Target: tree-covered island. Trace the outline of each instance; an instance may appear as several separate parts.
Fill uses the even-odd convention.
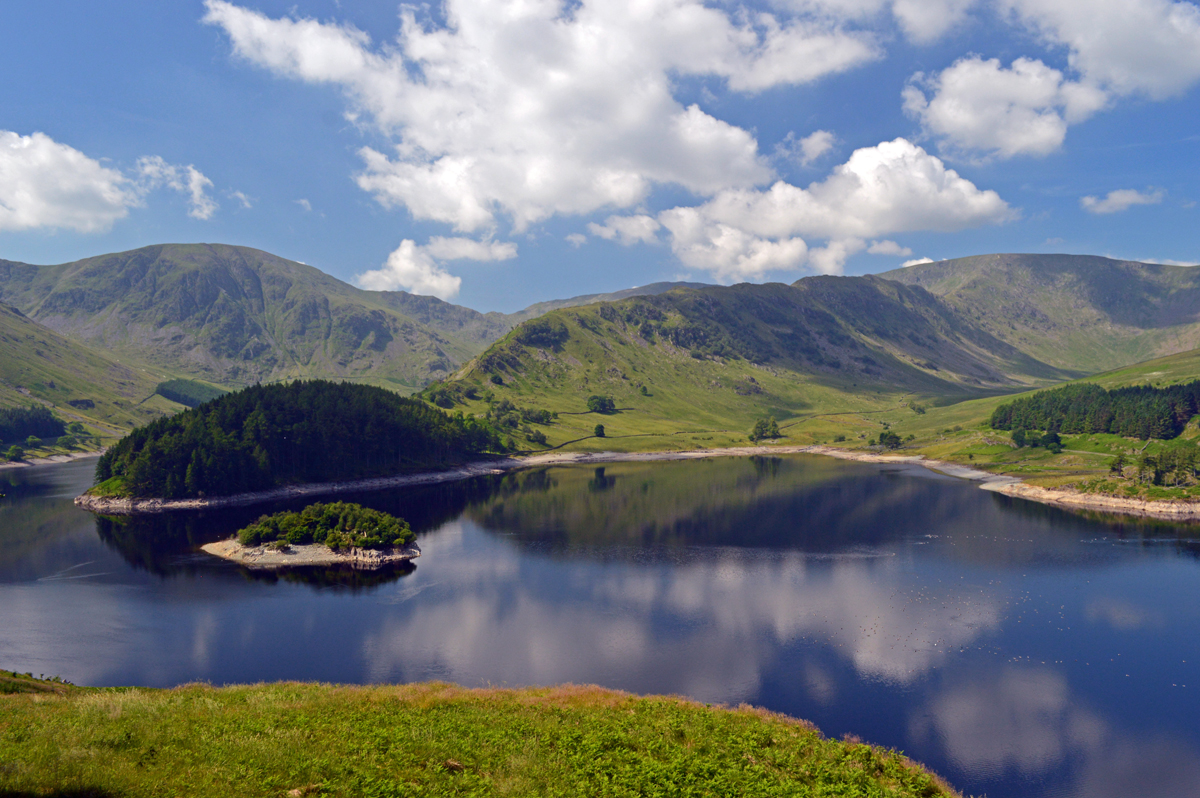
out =
[[[448,466],[483,453],[504,450],[498,435],[486,421],[459,414],[450,415],[425,403],[371,386],[317,380],[252,386],[134,430],[105,453],[97,463],[94,496],[175,499],[227,496],[293,484],[349,481]]]
[[[353,548],[378,549],[401,547],[411,544],[415,538],[415,534],[403,519],[353,503],[336,502],[312,504],[300,511],[286,511],[264,516],[238,532],[238,541],[243,546],[256,546],[264,544],[280,544],[295,545],[316,544],[326,546],[334,551]]]

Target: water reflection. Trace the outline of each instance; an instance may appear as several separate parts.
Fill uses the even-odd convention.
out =
[[[95,519],[72,508],[68,498],[88,483],[86,471],[27,472],[0,506],[0,602],[6,609],[0,664],[90,683],[168,685],[195,679],[228,682],[286,679],[363,682],[445,679],[468,685],[591,682],[639,692],[682,693],[707,702],[752,703],[813,720],[829,734],[855,733],[924,760],[968,793],[1007,796],[1180,795],[1200,780],[1200,651],[1200,572],[1192,532],[1170,526],[1089,518],[1000,496],[924,471],[795,456],[541,469],[451,484],[346,498],[405,517],[418,532],[424,554],[416,566],[375,574],[323,570],[257,575],[195,551],[275,507],[133,519]]]

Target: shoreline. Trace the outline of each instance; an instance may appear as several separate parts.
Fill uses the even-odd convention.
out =
[[[421,552],[415,542],[407,546],[384,549],[369,549],[351,548],[345,551],[335,551],[322,544],[305,544],[291,545],[282,550],[273,549],[268,545],[246,547],[234,538],[202,545],[201,550],[208,554],[233,562],[253,570],[274,570],[299,567],[313,567],[337,565],[347,565],[356,570],[377,570],[386,566],[409,561],[420,556]]]
[[[0,470],[21,468],[52,464],[60,464],[93,457],[100,457],[105,450],[93,451],[74,453],[67,455],[53,455],[47,458],[34,458],[28,461],[21,461],[0,463]]]
[[[400,487],[436,484],[534,467],[631,462],[672,461],[718,457],[782,454],[815,454],[856,462],[917,465],[942,474],[979,483],[980,489],[1071,510],[1087,510],[1168,520],[1200,520],[1200,502],[1129,499],[1027,485],[1018,477],[996,474],[947,461],[930,459],[922,455],[888,455],[842,449],[819,445],[775,445],[655,452],[544,453],[520,458],[504,457],[473,462],[446,470],[351,481],[287,486],[263,491],[208,498],[178,500],[113,498],[82,495],[74,499],[76,506],[99,514],[135,515],[186,510],[218,509],[300,498],[372,491]]]

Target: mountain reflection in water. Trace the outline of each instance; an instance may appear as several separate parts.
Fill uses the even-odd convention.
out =
[[[969,795],[1034,796],[1182,795],[1200,781],[1200,651],[1200,574],[1193,531],[1159,523],[1090,518],[996,495],[916,467],[881,467],[814,457],[742,458],[539,469],[416,489],[339,497],[405,517],[418,532],[423,555],[413,568],[374,574],[328,570],[261,576],[195,551],[200,544],[225,537],[258,515],[298,504],[129,519],[95,519],[72,508],[68,498],[88,483],[80,466],[7,473],[9,499],[0,500],[0,599],[8,612],[0,643],[1,666],[60,675],[81,683],[169,685],[202,678],[218,683],[281,679],[381,682],[446,679],[470,686],[592,682],[637,692],[680,693],[708,702],[748,702],[815,721],[828,735],[853,734],[901,749],[939,771]]]

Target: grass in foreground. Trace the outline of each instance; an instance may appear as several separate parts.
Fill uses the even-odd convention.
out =
[[[374,796],[443,795],[740,796],[954,796],[950,787],[899,754],[852,741],[827,740],[804,722],[752,708],[714,708],[671,697],[642,697],[591,687],[470,690],[438,683],[387,687],[357,687],[282,683],[218,688],[194,684],[170,690],[75,688],[67,692],[0,696],[0,794],[178,795],[201,796],[357,795]]]

